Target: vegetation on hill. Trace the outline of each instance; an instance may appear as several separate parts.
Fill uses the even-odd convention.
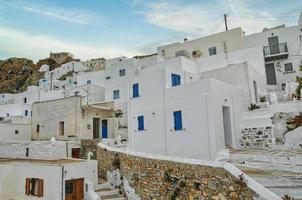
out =
[[[0,93],[18,93],[27,90],[28,86],[34,85],[38,85],[38,80],[44,77],[44,73],[38,71],[43,64],[47,64],[49,66],[49,70],[52,70],[60,66],[60,65],[53,60],[49,58],[44,59],[40,60],[35,64],[32,60],[25,58],[9,58],[5,60],[0,60]],[[72,61],[72,57],[71,59],[66,60],[66,62]]]

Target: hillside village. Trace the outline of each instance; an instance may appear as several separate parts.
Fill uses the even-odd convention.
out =
[[[48,58],[36,62],[23,58],[10,58],[0,62],[0,199],[41,199],[45,200],[62,199],[112,200],[133,199],[214,199],[218,200],[231,199],[250,199],[285,200],[302,199],[302,104],[301,100],[302,78],[302,13],[296,26],[288,26],[282,25],[271,28],[264,28],[262,32],[247,35],[240,27],[192,40],[185,39],[179,42],[158,46],[156,53],[129,58],[123,56],[109,59],[99,58],[83,61],[77,59],[69,52],[50,53]]]

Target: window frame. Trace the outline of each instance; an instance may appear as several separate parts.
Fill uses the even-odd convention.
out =
[[[115,100],[120,99],[120,90],[113,90],[113,100]]]
[[[176,111],[174,111],[173,114],[174,125],[174,129],[175,131],[179,131],[183,130],[183,124],[182,115],[182,111],[180,110]]]
[[[217,55],[217,47],[215,46],[211,46],[213,47],[209,47],[208,50],[209,56],[212,56]]]
[[[286,73],[293,72],[294,72],[293,65],[291,62],[289,63],[285,63],[284,65],[284,69]],[[291,68],[291,70],[287,70],[288,64]]]
[[[136,83],[132,85],[132,97],[135,98],[136,98],[140,96],[139,93],[139,83]]]
[[[173,73],[171,75],[171,83],[172,87],[178,86],[181,85],[181,75]]]
[[[120,69],[119,72],[119,76],[121,77],[126,76],[126,69]]]
[[[144,131],[145,130],[144,117],[142,114],[141,116],[139,116],[137,117],[138,127],[138,131]]]
[[[25,183],[25,195],[29,196],[33,196],[42,197],[44,196],[44,181],[43,179],[35,178],[26,178]],[[37,187],[36,185],[37,183]],[[38,191],[35,191],[36,190]]]

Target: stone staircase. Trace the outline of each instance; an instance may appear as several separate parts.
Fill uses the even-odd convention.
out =
[[[302,200],[302,152],[296,152],[277,149],[270,150],[266,149],[250,150],[252,149],[246,149],[242,150],[230,150],[230,158],[225,160],[233,164],[256,181],[282,198],[286,196],[294,198],[296,200]]]
[[[96,187],[97,189],[95,191],[98,196],[99,196],[101,200],[126,200],[127,198],[123,196],[121,191],[120,190],[120,189],[115,188],[108,183],[108,182],[104,182],[100,184]]]

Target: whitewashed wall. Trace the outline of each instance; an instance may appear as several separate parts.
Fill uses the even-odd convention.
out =
[[[61,159],[69,157],[72,157],[72,148],[79,148],[80,146],[80,142],[78,141],[57,141],[53,142],[49,141],[20,141],[4,140],[0,140],[0,157],[4,158],[8,158],[31,159]],[[26,148],[30,149],[29,150],[29,156],[26,156]]]

